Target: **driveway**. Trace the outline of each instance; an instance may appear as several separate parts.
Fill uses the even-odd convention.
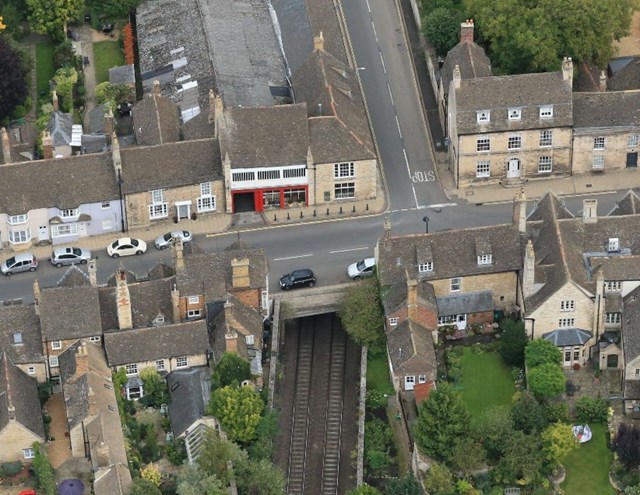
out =
[[[93,50],[94,34],[96,31],[86,24],[78,28],[82,49],[82,57],[89,60],[89,64],[84,64],[85,106],[83,121],[84,130],[88,132],[90,119],[89,120],[90,113],[97,105],[95,94],[96,83],[95,68],[95,63]]]

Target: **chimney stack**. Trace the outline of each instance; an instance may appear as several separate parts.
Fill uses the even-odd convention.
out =
[[[604,70],[603,69],[600,73],[599,82],[599,91],[604,92],[608,91],[607,90],[607,76]]]
[[[52,98],[53,110],[54,112],[58,112],[59,110],[59,100],[57,95],[57,91],[54,89],[52,92]]]
[[[0,130],[0,137],[2,149],[3,156],[3,160],[5,164],[11,163],[12,160],[11,155],[11,147],[9,135],[6,128],[2,127]]]
[[[473,19],[468,19],[461,24],[460,39],[460,43],[474,43],[474,23]]]
[[[80,344],[77,348],[75,358],[76,365],[75,376],[79,377],[89,372],[89,358],[87,350],[87,346],[86,341],[82,340]]]
[[[209,101],[209,107],[208,122],[211,124],[215,122],[216,108],[216,97],[215,93],[213,89],[209,89],[208,97]]]
[[[413,321],[417,321],[418,317],[418,291],[417,287],[418,283],[415,279],[407,279],[407,313],[408,319]]]
[[[173,324],[180,323],[181,319],[180,308],[180,294],[178,290],[176,285],[174,283],[171,293],[172,304],[173,316]]]
[[[454,87],[455,89],[459,89],[461,85],[461,73],[460,68],[458,64],[456,64],[453,71],[453,79]]]
[[[111,143],[112,135],[114,131],[114,116],[112,110],[110,106],[108,106],[107,111],[104,115],[104,133],[107,139],[107,143],[109,144]]]
[[[220,128],[223,124],[223,120],[224,107],[222,98],[220,94],[215,96],[214,129],[214,138],[218,138]]]
[[[564,57],[562,64],[562,72],[563,80],[567,82],[570,88],[572,88],[573,76],[573,63],[571,57]]]
[[[97,262],[95,259],[91,259],[88,263],[87,270],[88,270],[89,280],[92,287],[97,287]]]
[[[314,43],[314,52],[317,51],[324,51],[324,40],[323,33],[324,32],[320,31],[319,35],[314,37],[313,41]]]
[[[523,187],[515,196],[514,198],[513,211],[513,224],[518,226],[518,231],[522,234],[526,233],[526,220],[527,216],[526,211],[527,206],[526,195]]]
[[[119,142],[115,132],[112,132],[111,137],[111,142],[112,160],[115,172],[117,178],[119,173],[122,174],[122,163]]]
[[[184,260],[183,243],[181,237],[177,237],[172,240],[171,248],[174,266],[176,273],[182,272],[184,269]]]
[[[42,136],[42,143],[43,159],[53,159],[53,140],[48,130],[44,130]]]
[[[250,287],[250,276],[249,269],[250,261],[247,257],[242,259],[231,259],[232,273],[232,286],[234,289],[241,288],[245,288]]]
[[[161,89],[159,80],[154,80],[153,85],[152,94],[155,96],[161,96]]]
[[[535,254],[532,242],[529,238],[526,246],[523,275],[523,296],[526,298],[532,295],[534,291],[535,275]]]
[[[121,330],[133,328],[132,315],[132,309],[130,295],[126,277],[126,273],[123,266],[116,271],[116,289],[117,311],[119,327]]]
[[[597,223],[597,209],[598,199],[583,199],[583,223]]]
[[[41,291],[38,280],[36,277],[33,282],[34,305],[34,308],[36,315],[39,315],[39,302],[41,298]]]

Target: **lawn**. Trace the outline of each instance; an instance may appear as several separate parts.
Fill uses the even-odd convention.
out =
[[[470,348],[466,346],[461,362],[462,371],[461,388],[462,397],[475,421],[483,412],[493,406],[510,404],[515,391],[511,370],[505,365],[498,354],[492,352],[476,353]]]
[[[390,381],[389,369],[386,355],[383,353],[378,356],[369,356],[367,362],[367,389],[374,390],[391,395],[394,391]]]
[[[566,480],[562,485],[565,495],[612,495],[616,493],[608,481],[608,474],[612,455],[607,446],[604,424],[590,425],[593,435],[591,441],[579,445],[579,447],[569,454],[562,463],[565,467],[567,474]]]
[[[51,43],[36,43],[36,69],[37,91],[38,99],[42,93],[47,94],[49,93],[49,82],[53,77],[55,73],[53,58],[55,48],[55,44]]]
[[[118,66],[124,65],[124,54],[117,41],[103,41],[99,42],[93,43],[93,47],[96,79],[96,85],[109,80],[109,69]]]

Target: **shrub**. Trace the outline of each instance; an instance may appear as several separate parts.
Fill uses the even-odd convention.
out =
[[[543,339],[538,339],[528,343],[525,349],[525,360],[528,367],[533,368],[545,364],[555,364],[560,365],[562,360],[562,353],[553,343]]]
[[[566,421],[568,416],[568,408],[566,403],[549,403],[544,406],[546,418],[548,422],[552,424]]]
[[[367,390],[366,397],[366,407],[371,410],[380,409],[386,407],[388,400],[385,394],[378,390],[372,390]]]
[[[7,477],[12,477],[16,475],[22,471],[24,465],[19,461],[14,462],[7,462],[0,465],[1,472],[3,473],[2,476]]]
[[[33,462],[33,467],[35,475],[37,479],[38,486],[44,495],[55,495],[57,491],[55,482],[53,469],[45,453],[41,451],[41,447],[39,443],[34,443],[33,446],[35,452],[35,456]]]
[[[518,367],[522,367],[524,363],[524,353],[527,342],[527,338],[523,322],[511,319],[505,319],[501,325],[503,329],[500,340],[500,354],[504,362],[509,366]]]
[[[187,457],[186,447],[183,439],[179,438],[167,444],[167,449],[166,453],[167,457],[171,463],[178,466],[183,464]]]
[[[127,23],[124,27],[122,32],[123,34],[123,39],[125,59],[125,64],[133,64],[135,59],[134,44],[134,40],[132,27],[130,23]]]
[[[599,398],[582,397],[575,403],[575,414],[577,419],[581,422],[586,423],[590,422],[603,423],[607,421],[607,414],[608,404],[606,400]]]
[[[546,363],[530,369],[528,376],[528,382],[530,389],[535,396],[543,398],[551,398],[559,396],[564,392],[566,381],[562,368],[559,365],[551,363]]]

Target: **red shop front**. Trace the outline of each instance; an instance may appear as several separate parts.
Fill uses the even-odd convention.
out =
[[[293,204],[303,206],[308,206],[308,185],[302,186],[248,190],[232,191],[232,213],[247,212],[255,211],[260,212],[271,209],[283,209]]]

